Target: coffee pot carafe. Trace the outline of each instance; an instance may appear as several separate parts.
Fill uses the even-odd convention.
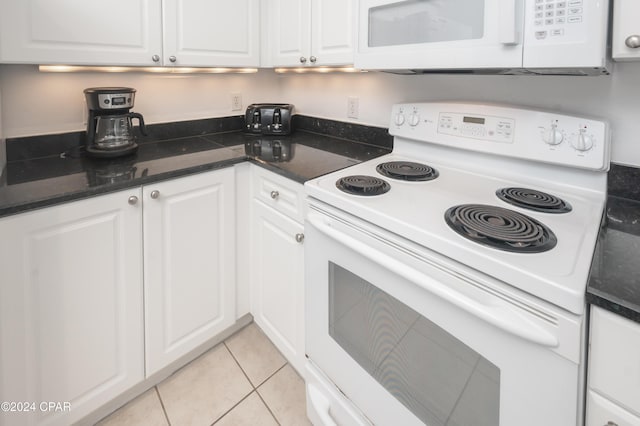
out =
[[[121,87],[98,87],[85,89],[84,91],[89,113],[87,128],[86,150],[89,155],[94,157],[111,158],[130,154],[136,151],[138,147],[133,131],[132,119],[138,119],[140,132],[146,136],[146,129],[142,114],[129,111],[133,106],[136,89]]]

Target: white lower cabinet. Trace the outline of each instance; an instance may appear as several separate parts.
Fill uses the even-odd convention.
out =
[[[235,322],[235,188],[233,167],[86,199],[0,219],[0,402],[10,401],[9,411],[0,410],[0,425],[68,425],[80,420],[151,375],[211,339]]]
[[[143,188],[144,212],[144,270],[146,369],[147,377],[171,362],[186,354],[235,323],[235,201],[234,168],[220,170],[149,185]]]
[[[134,189],[96,197],[0,219],[0,369],[0,401],[12,402],[11,411],[0,411],[0,425],[68,425],[86,415],[144,378],[144,360],[141,215],[141,205],[127,203],[130,196],[134,202],[141,197],[141,189]],[[49,408],[48,402],[61,403],[60,407]]]
[[[290,363],[300,374],[304,375],[305,356],[304,347],[304,232],[303,225],[296,219],[303,214],[295,210],[293,206],[301,206],[304,198],[302,185],[254,166],[250,253],[248,258],[251,286],[251,309],[255,321]]]
[[[586,426],[640,426],[640,324],[592,305],[591,312],[589,358]]]

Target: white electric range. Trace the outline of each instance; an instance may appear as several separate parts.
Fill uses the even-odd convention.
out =
[[[393,153],[307,182],[309,209],[305,232],[307,351],[309,357],[308,408],[310,419],[330,425],[332,416],[348,423],[457,425],[574,425],[581,420],[584,341],[585,288],[606,199],[606,175],[609,165],[609,130],[604,121],[556,113],[493,105],[454,103],[395,104],[391,116],[390,132],[394,137]],[[333,404],[330,389],[340,388]]]

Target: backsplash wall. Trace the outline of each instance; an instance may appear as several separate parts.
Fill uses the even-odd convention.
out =
[[[527,76],[436,75],[423,75],[407,76],[382,73],[340,74],[315,75],[309,74],[288,74],[280,76],[281,98],[294,104],[298,113],[307,115],[388,127],[390,107],[393,103],[438,100],[467,100],[481,102],[499,102],[607,119],[612,125],[612,162],[640,167],[640,85],[637,81],[640,74],[640,62],[632,63],[616,63],[612,75],[595,77]],[[347,100],[349,96],[359,97],[359,120],[347,119]]]
[[[640,106],[640,86],[636,81],[640,71],[640,63],[616,63],[612,76],[590,77],[514,76],[434,75],[406,76],[382,73],[335,74],[276,74],[270,69],[260,70],[257,74],[193,75],[165,75],[137,73],[72,73],[66,74],[40,73],[34,65],[0,65],[0,92],[2,96],[4,137],[15,137],[83,130],[86,113],[82,89],[94,86],[131,86],[138,90],[134,110],[143,114],[147,122],[155,123],[244,114],[244,107],[253,102],[291,102],[299,114],[388,128],[390,106],[394,103],[439,100],[466,100],[482,102],[500,102],[604,118],[610,121],[613,131],[612,161],[640,168],[640,121],[637,116]],[[347,100],[349,96],[359,97],[359,119],[347,119]],[[231,111],[231,93],[242,93],[243,111]]]

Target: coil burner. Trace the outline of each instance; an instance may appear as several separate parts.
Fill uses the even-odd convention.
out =
[[[445,219],[448,225],[459,234],[468,239],[490,247],[505,251],[521,253],[538,253],[550,250],[556,245],[557,239],[553,232],[535,219],[511,210],[493,206],[473,204],[466,204],[452,207],[445,212]]]
[[[404,161],[393,161],[379,164],[375,169],[382,175],[395,179],[409,181],[429,181],[437,178],[439,174],[438,171],[427,165],[419,163]]]
[[[353,195],[372,196],[384,194],[390,190],[390,185],[385,181],[375,177],[363,175],[354,175],[341,178],[336,183],[336,187],[342,191]]]
[[[531,189],[515,187],[509,187],[496,190],[496,195],[502,200],[512,205],[523,208],[539,212],[552,213],[566,213],[572,210],[571,205],[563,200],[553,195],[539,191]]]

